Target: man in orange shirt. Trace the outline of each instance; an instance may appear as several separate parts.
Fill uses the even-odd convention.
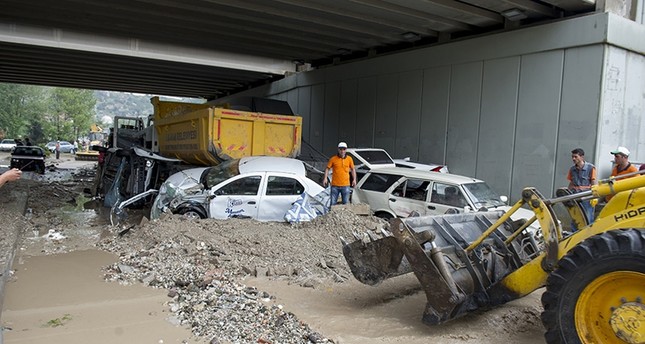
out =
[[[612,170],[611,177],[615,177],[617,176],[635,172],[637,171],[637,168],[630,163],[628,159],[630,152],[626,147],[619,146],[617,149],[611,152],[614,156],[614,166]]]
[[[328,176],[330,169],[332,170],[331,193],[331,205],[335,205],[337,202],[339,194],[342,196],[342,204],[347,204],[349,200],[350,188],[350,182],[349,173],[353,174],[352,175],[351,187],[355,187],[357,178],[354,163],[352,158],[346,155],[347,144],[341,141],[338,145],[338,153],[330,158],[324,173],[323,186],[326,187],[328,182]]]
[[[616,149],[610,153],[614,155],[614,166],[612,170],[611,177],[615,177],[631,173],[638,171],[638,169],[630,163],[628,159],[630,152],[626,147],[620,146]],[[606,201],[609,201],[614,195],[609,195],[606,197]],[[620,177],[616,179],[621,179]]]

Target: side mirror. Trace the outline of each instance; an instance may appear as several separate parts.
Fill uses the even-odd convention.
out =
[[[508,201],[508,197],[504,195],[500,196],[500,200],[504,203],[507,203]]]

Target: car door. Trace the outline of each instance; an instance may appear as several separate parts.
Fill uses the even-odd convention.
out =
[[[388,200],[390,209],[399,217],[408,217],[415,212],[419,215],[425,215],[429,213],[431,206],[427,202],[428,195],[431,181],[420,179],[406,178],[401,180],[390,189],[390,193]]]
[[[460,213],[464,212],[464,207],[468,205],[467,201],[458,185],[437,182],[433,182],[428,205],[428,215],[452,213]]]
[[[305,192],[305,187],[301,181],[295,176],[286,174],[268,173],[266,177],[266,181],[265,186],[259,206],[257,219],[263,221],[282,221],[287,211],[291,208],[293,203]]]
[[[266,173],[254,173],[252,174],[237,176],[215,186],[211,190],[210,194],[212,198],[209,205],[210,218],[225,219],[233,217],[242,218],[257,218],[260,199],[260,193],[261,185]]]
[[[370,205],[370,207],[374,212],[385,211],[391,212],[388,199],[393,185],[398,185],[403,176],[398,174],[381,173],[377,171],[372,171],[363,178],[352,194],[352,203],[365,203]]]

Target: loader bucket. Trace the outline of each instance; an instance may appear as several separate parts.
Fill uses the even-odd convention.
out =
[[[99,159],[99,152],[96,152],[92,151],[90,152],[77,152],[75,156],[75,160],[86,161],[98,161]]]
[[[399,241],[395,237],[389,236],[374,241],[366,242],[360,240],[344,245],[343,249],[343,253],[348,264],[355,278],[361,282],[368,285],[375,285],[386,279],[412,271],[404,257],[404,252],[401,250]]]

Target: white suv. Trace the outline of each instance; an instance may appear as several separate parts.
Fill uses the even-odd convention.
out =
[[[501,210],[508,211],[507,197],[498,195],[485,181],[459,175],[424,171],[425,170],[392,167],[375,169],[368,172],[360,180],[352,194],[352,203],[361,203],[368,204],[375,215],[387,219],[395,217],[409,217],[414,211],[420,215],[434,215],[486,210]],[[529,209],[520,209],[512,216],[512,220],[529,219],[534,215]],[[537,223],[532,223],[533,230],[539,228]]]

